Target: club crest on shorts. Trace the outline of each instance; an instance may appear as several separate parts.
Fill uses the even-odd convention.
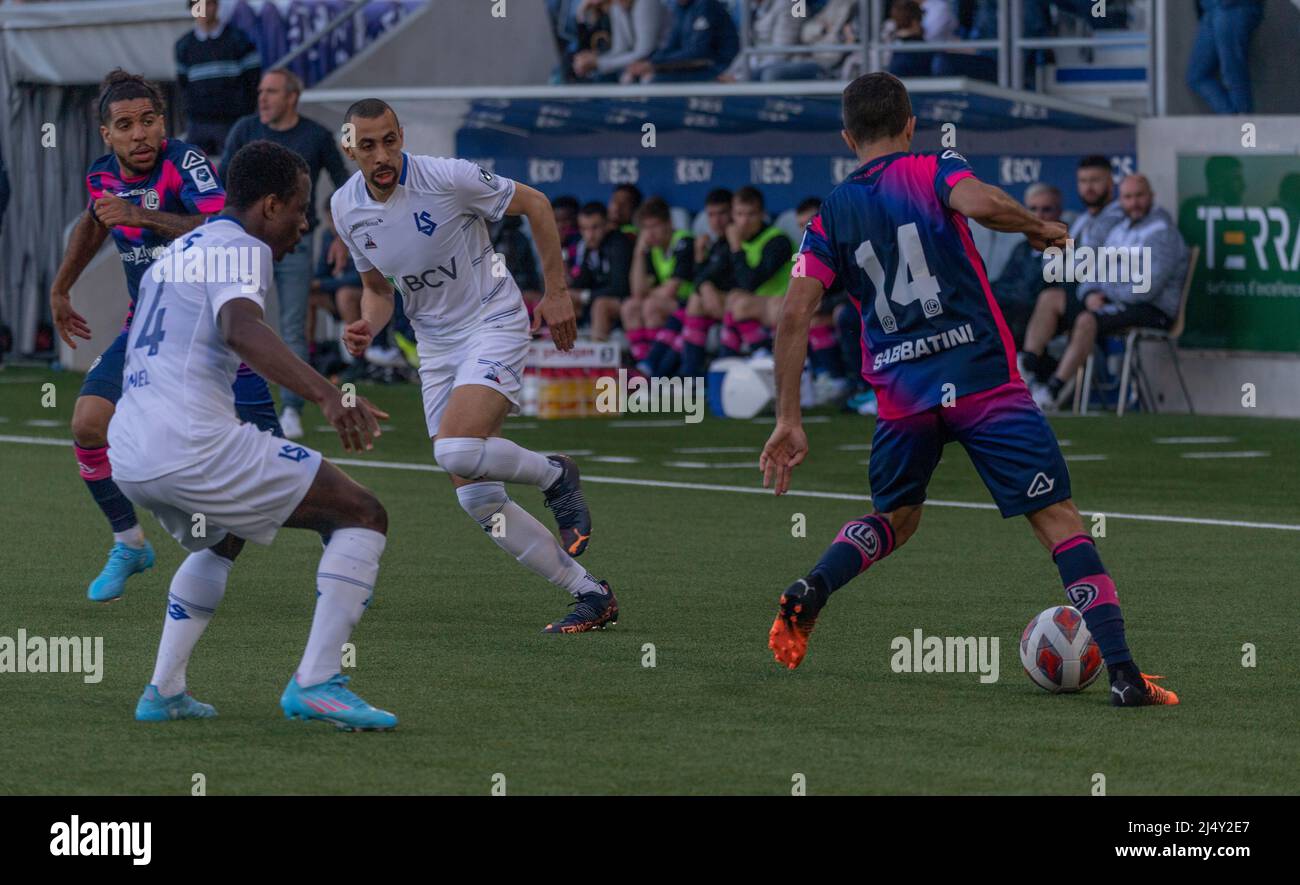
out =
[[[310,457],[310,453],[304,447],[296,445],[284,444],[277,455],[296,462],[300,462]]]
[[[1085,582],[1079,582],[1065,589],[1065,593],[1072,606],[1082,612],[1092,605],[1097,599],[1099,591],[1095,585]]]

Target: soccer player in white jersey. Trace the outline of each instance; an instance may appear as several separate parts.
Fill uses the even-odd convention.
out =
[[[304,657],[280,699],[288,718],[321,719],[347,730],[388,730],[398,724],[395,715],[372,707],[349,689],[341,670],[341,650],[370,600],[386,540],[387,513],[376,497],[314,451],[239,422],[230,391],[241,358],[265,377],[318,404],[349,450],[369,449],[385,415],[359,396],[342,394],[291,351],[262,319],[273,262],[292,250],[307,227],[305,211],[310,189],[305,161],[285,147],[264,140],[249,143],[234,156],[227,171],[227,199],[222,213],[170,244],[142,281],[138,316],[127,344],[122,396],[108,429],[112,467],[120,489],[136,506],[148,509],[189,553],[172,579],[155,671],[136,708],[135,719],[149,721],[212,717],[216,711],[186,691],[186,663],[224,594],[232,564],[246,540],[269,545],[281,526],[315,530],[326,542],[316,577],[317,603]]]
[[[394,110],[377,98],[355,102],[346,113],[344,149],[360,170],[331,197],[336,232],[349,249],[363,281],[362,318],[347,326],[343,337],[351,353],[360,354],[392,317],[394,288],[402,292],[404,309],[417,336],[424,409],[437,463],[450,474],[460,503],[498,545],[528,568],[572,594],[575,604],[565,617],[546,626],[544,633],[580,633],[616,623],[619,608],[607,582],[594,578],[573,559],[584,551],[591,534],[591,520],[573,460],[529,451],[500,436],[506,416],[518,411],[524,362],[531,341],[528,314],[519,290],[502,263],[495,260],[486,225],[507,214],[527,216],[543,263],[547,290],[534,315],[534,330],[544,318],[559,350],[571,350],[577,332],[572,304],[566,289],[559,235],[548,199],[536,190],[495,175],[468,161],[407,154],[403,150],[403,132]],[[542,490],[559,526],[561,541],[506,494],[504,482],[526,483]]]

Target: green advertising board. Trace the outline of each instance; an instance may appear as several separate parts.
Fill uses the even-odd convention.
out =
[[[1177,172],[1179,229],[1188,244],[1201,247],[1187,309],[1187,325],[1179,346],[1201,348],[1300,353],[1300,155],[1237,155],[1179,155]]]

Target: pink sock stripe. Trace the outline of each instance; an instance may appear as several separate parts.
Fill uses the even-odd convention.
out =
[[[1061,554],[1080,545],[1093,543],[1090,537],[1085,534],[1078,534],[1067,539],[1056,546],[1052,551],[1052,556],[1054,559]]]
[[[836,340],[833,328],[828,326],[817,326],[811,328],[809,334],[809,343],[812,349],[817,350],[827,349],[836,346]]]
[[[764,327],[759,321],[752,320],[737,322],[737,329],[743,341],[749,344],[752,344],[763,340],[769,337]]]
[[[1109,576],[1103,573],[1084,577],[1074,582],[1064,590],[1070,603],[1081,612],[1085,612],[1098,605],[1120,605],[1115,584]]]
[[[885,520],[871,515],[862,519],[851,520],[842,526],[833,543],[843,543],[852,546],[861,558],[859,573],[866,570],[871,564],[880,560],[892,552],[893,544],[892,531]]]
[[[647,341],[633,341],[630,347],[634,359],[638,361],[644,360],[648,355],[651,348],[651,343]]]
[[[658,329],[653,340],[658,343],[662,343],[671,345],[675,342],[680,333],[665,327]]]
[[[111,478],[112,474],[111,464],[108,454],[108,446],[87,449],[74,444],[74,453],[83,479],[90,481],[96,481]]]
[[[739,350],[741,345],[741,340],[739,334],[733,326],[728,325],[723,328],[720,341],[721,345],[732,350]]]
[[[693,345],[702,346],[706,346],[708,337],[708,325],[693,324],[688,321],[688,323],[683,333],[682,337],[685,342]]]

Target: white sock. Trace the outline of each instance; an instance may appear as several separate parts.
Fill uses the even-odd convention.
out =
[[[379,567],[379,561],[386,544],[386,538],[382,533],[360,528],[347,528],[334,530],[320,560],[317,575],[318,596],[311,630],[304,655],[295,675],[300,686],[307,687],[322,683],[341,672],[342,646],[349,638],[371,598]]]
[[[209,549],[190,554],[182,563],[171,581],[167,603],[167,611],[153,675],[151,682],[163,697],[171,697],[186,690],[186,668],[193,649],[206,628],[223,596],[233,562],[218,555]]]
[[[436,462],[451,474],[468,479],[527,483],[545,491],[562,476],[562,469],[542,454],[525,449],[510,441],[499,437],[486,438],[436,438],[434,448]]]
[[[604,587],[570,556],[564,550],[551,532],[529,513],[509,498],[501,482],[483,482],[457,487],[457,495],[462,507],[482,526],[495,543],[513,556],[523,565],[550,582],[567,590],[576,597],[582,593],[606,593]]]
[[[145,536],[141,526],[137,523],[136,525],[122,532],[114,532],[113,535],[115,542],[120,542],[137,549],[143,548],[145,543]]]

